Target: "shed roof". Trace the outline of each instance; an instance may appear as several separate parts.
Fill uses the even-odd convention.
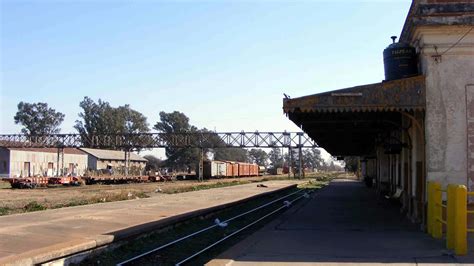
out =
[[[125,154],[123,151],[111,150],[98,149],[86,148],[81,148],[79,149],[99,159],[104,160],[125,160]],[[137,154],[131,152],[130,155],[130,160],[133,161],[138,161],[147,162],[147,160]]]
[[[53,153],[57,153],[59,149],[55,148],[18,148],[14,147],[12,148],[7,148],[5,149],[16,151],[23,151],[40,152]],[[85,155],[86,153],[76,148],[63,148],[64,154],[72,154]]]

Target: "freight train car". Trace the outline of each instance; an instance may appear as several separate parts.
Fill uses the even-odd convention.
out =
[[[239,166],[238,162],[227,162],[228,172],[228,176],[233,177],[238,177]]]
[[[204,178],[217,178],[226,177],[227,175],[227,163],[222,161],[204,161],[203,170],[203,174]]]
[[[213,160],[215,161],[205,161],[203,167],[203,174],[204,178],[212,178],[235,177],[239,177],[258,176],[259,172],[259,165],[255,164],[241,162],[225,161],[219,161]]]
[[[239,175],[237,176],[241,177],[248,176],[250,175],[249,167],[249,164],[245,163],[239,163],[238,165],[239,171]]]

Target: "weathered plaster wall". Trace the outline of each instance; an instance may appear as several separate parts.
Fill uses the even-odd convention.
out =
[[[413,42],[421,51],[420,61],[422,71],[426,78],[426,100],[427,104],[425,121],[427,172],[427,181],[434,180],[439,181],[446,185],[447,183],[468,184],[468,170],[469,163],[467,143],[468,132],[466,120],[466,85],[474,83],[474,30],[469,33],[457,46],[451,47],[471,28],[466,26],[445,26],[429,27],[425,26],[417,28]],[[474,157],[471,157],[473,168],[474,166]],[[474,127],[471,135],[474,137]],[[474,146],[471,151],[474,156]]]

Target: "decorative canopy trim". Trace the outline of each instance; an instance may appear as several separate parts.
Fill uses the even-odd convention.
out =
[[[426,105],[425,94],[425,76],[414,77],[360,86],[310,95],[293,99],[283,99],[283,109],[286,114],[301,112],[305,113],[310,112],[332,113],[339,112],[370,112],[393,111],[420,111],[424,110]]]

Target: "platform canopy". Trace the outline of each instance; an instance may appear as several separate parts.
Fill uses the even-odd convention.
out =
[[[283,110],[288,117],[322,147],[335,156],[363,156],[373,154],[376,142],[380,140],[385,135],[394,130],[401,129],[402,112],[411,113],[425,110],[425,76],[419,76],[415,77],[359,86],[296,98],[283,100]]]

